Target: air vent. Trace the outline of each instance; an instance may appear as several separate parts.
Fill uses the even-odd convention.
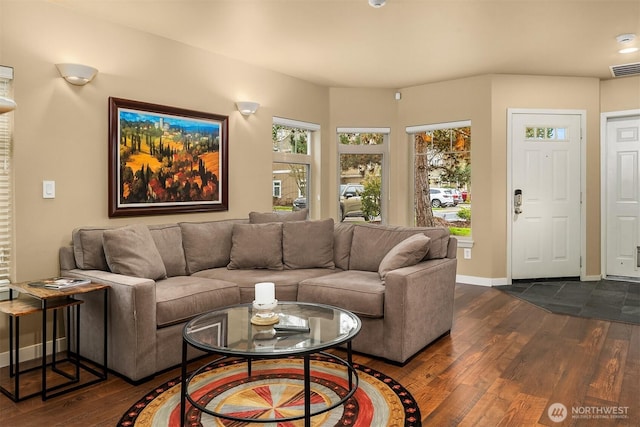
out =
[[[618,65],[610,66],[611,73],[613,77],[622,77],[627,76],[640,75],[640,62],[633,63]]]

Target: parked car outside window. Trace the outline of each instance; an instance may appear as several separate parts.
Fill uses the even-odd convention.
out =
[[[293,201],[293,205],[292,209],[293,211],[297,211],[305,209],[307,206],[307,201],[306,197],[298,197]]]
[[[343,220],[347,217],[363,217],[361,195],[364,190],[364,186],[360,184],[342,184],[340,187],[340,219]]]
[[[451,190],[442,188],[430,188],[430,194],[431,206],[437,208],[439,207],[454,206],[457,204],[455,201]]]

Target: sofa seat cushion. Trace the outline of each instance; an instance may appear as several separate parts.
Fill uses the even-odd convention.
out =
[[[240,299],[242,303],[252,302],[255,298],[255,284],[261,282],[271,282],[275,283],[276,293],[276,298],[280,301],[297,301],[298,283],[306,279],[322,276],[331,276],[335,273],[342,270],[317,268],[311,269],[283,270],[262,270],[258,269],[236,270],[229,270],[225,268],[216,268],[197,272],[193,276],[198,277],[203,277],[222,280],[234,283],[238,285],[240,292]]]
[[[363,317],[380,318],[384,316],[384,300],[385,286],[377,271],[373,272],[349,270],[326,276],[308,279],[301,282],[298,287],[298,301],[331,305],[345,309]]]
[[[175,276],[156,282],[156,322],[158,328],[164,327],[189,320],[195,316],[214,309],[240,303],[238,287],[233,283],[225,281],[191,276]]]

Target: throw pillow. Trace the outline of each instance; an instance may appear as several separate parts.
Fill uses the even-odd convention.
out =
[[[335,268],[333,247],[334,241],[334,223],[333,219],[325,219],[327,220],[307,221],[292,221],[283,223],[283,260],[285,268],[290,269],[313,268]]]
[[[104,231],[102,237],[104,250],[107,262],[112,272],[125,275],[156,280],[166,278],[166,270],[163,261],[147,225],[131,225],[123,227]]]
[[[299,211],[285,212],[267,212],[263,213],[257,212],[249,212],[249,219],[251,224],[259,224],[273,222],[299,221],[307,219],[308,213],[308,209],[303,209]]]
[[[414,265],[421,261],[427,253],[429,249],[429,243],[431,239],[423,234],[416,234],[407,238],[395,246],[385,255],[380,264],[378,271],[382,280],[384,280],[388,272],[400,268]]]
[[[248,269],[259,268],[275,270],[283,270],[282,255],[282,223],[266,223],[264,224],[234,224],[232,235],[232,243],[230,255],[230,262],[227,266],[228,269]]]

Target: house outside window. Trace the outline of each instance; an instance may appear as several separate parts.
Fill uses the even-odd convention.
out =
[[[312,207],[309,202],[309,187],[312,177],[311,166],[313,162],[312,149],[315,139],[319,137],[320,126],[312,123],[274,117],[272,128],[273,158],[272,171],[272,178],[274,183],[273,202],[273,210],[295,210]],[[280,182],[277,197],[275,185],[276,181]]]

